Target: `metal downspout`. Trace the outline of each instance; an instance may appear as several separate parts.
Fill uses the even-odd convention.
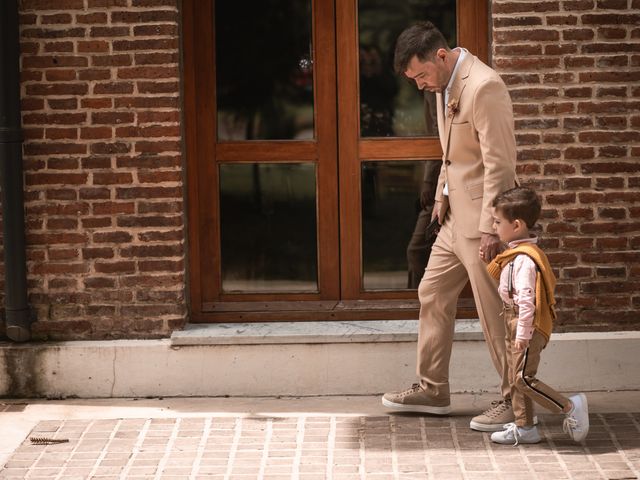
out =
[[[5,306],[6,334],[11,340],[20,342],[30,340],[30,310],[27,301],[26,264],[22,151],[20,101],[19,34],[18,0],[0,0],[0,182],[2,209],[5,279]]]

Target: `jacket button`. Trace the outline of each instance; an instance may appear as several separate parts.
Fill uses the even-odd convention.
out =
[[[450,160],[446,160],[445,163],[447,166],[451,164],[451,161]]]

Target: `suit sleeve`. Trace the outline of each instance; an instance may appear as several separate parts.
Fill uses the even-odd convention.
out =
[[[492,222],[492,209],[491,204],[494,198],[500,193],[515,186],[515,172],[516,150],[512,104],[506,87],[500,78],[496,76],[485,81],[478,88],[474,97],[473,114],[473,119],[478,136],[482,157],[484,173],[483,203],[478,230],[485,233],[493,233]]]

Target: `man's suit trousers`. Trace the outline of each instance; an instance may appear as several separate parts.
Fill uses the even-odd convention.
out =
[[[489,275],[486,269],[486,265],[479,257],[480,238],[465,238],[456,227],[456,217],[450,209],[433,246],[427,267],[418,289],[420,305],[417,362],[417,372],[423,388],[436,398],[448,398],[450,393],[449,380],[449,367],[452,348],[458,297],[469,279],[484,335],[492,360],[501,380],[501,392],[504,398],[510,398],[510,390],[505,349],[505,325],[501,316],[502,302],[497,291],[497,284]]]

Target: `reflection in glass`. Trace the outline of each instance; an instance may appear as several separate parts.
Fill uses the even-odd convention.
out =
[[[443,32],[451,47],[456,46],[456,0],[358,0],[360,84],[360,137],[389,137],[438,136],[436,121],[435,95],[429,92],[421,93],[413,84],[393,72],[393,58],[395,41],[404,28],[417,21],[430,20]],[[425,101],[427,107],[425,116]]]
[[[311,26],[311,0],[250,0],[246,1],[217,1],[215,14],[216,56],[217,134],[219,140],[302,139],[314,137],[313,108],[313,68]]]
[[[408,277],[412,274],[408,265],[407,252],[421,207],[419,198],[427,165],[440,165],[440,161],[394,161],[392,162],[363,162],[361,172],[362,206],[362,261],[363,289],[368,290],[395,290],[408,288]]]
[[[261,292],[314,292],[318,291],[317,276],[316,173],[314,164],[255,163],[251,164],[224,164],[220,166],[220,207],[222,278],[222,288],[224,292],[256,293]]]

